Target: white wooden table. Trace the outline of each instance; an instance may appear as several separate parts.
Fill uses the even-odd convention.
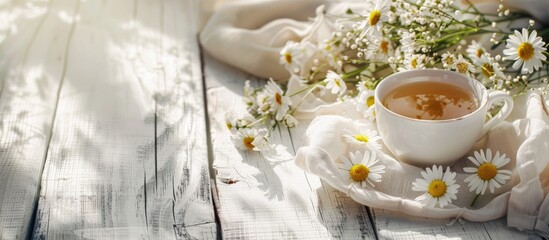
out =
[[[474,239],[524,239],[537,237],[505,228],[505,219],[484,223],[459,222],[448,226],[449,220],[420,219],[360,205],[294,165],[292,156],[303,143],[302,138],[307,122],[294,129],[282,129],[272,137],[284,154],[277,159],[268,160],[256,153],[238,151],[231,143],[229,133],[224,127],[224,114],[228,111],[244,111],[244,104],[240,99],[245,78],[259,85],[264,82],[215,60],[201,52],[196,38],[197,0],[50,0],[16,1],[0,0],[0,239],[197,239],[234,238],[257,239],[305,238],[314,239],[344,238],[349,239],[428,239],[451,238]]]

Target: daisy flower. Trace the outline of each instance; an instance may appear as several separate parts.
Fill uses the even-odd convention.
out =
[[[236,147],[242,150],[246,150],[263,151],[270,149],[270,147],[267,141],[267,129],[244,128],[238,130],[231,138]]]
[[[413,182],[412,190],[425,193],[415,198],[415,200],[420,202],[430,207],[434,207],[437,203],[442,208],[458,198],[456,195],[460,186],[455,183],[456,172],[451,172],[449,166],[444,173],[443,171],[443,167],[433,165],[432,169],[427,167],[425,171],[420,172],[424,179],[418,178]]]
[[[445,52],[447,53],[442,54],[442,59],[443,67],[450,70],[455,69],[455,63],[456,59],[455,55],[449,52]]]
[[[343,135],[344,140],[348,143],[350,144],[361,145],[367,145],[372,146],[380,150],[381,146],[378,141],[382,139],[381,138],[375,130],[366,129],[364,132],[353,134],[351,132],[347,131],[347,133]]]
[[[422,54],[414,54],[412,55],[408,55],[404,60],[403,65],[404,63],[404,68],[400,70],[406,70],[421,69],[425,68],[423,61],[425,60],[426,56]]]
[[[480,59],[486,52],[486,49],[479,43],[473,40],[466,50],[468,56],[476,65]]]
[[[510,162],[510,160],[505,154],[501,155],[498,150],[493,157],[491,150],[487,149],[485,153],[482,149],[480,152],[476,151],[474,153],[474,158],[470,156],[468,159],[477,167],[465,167],[463,170],[468,173],[473,173],[463,181],[470,183],[468,185],[471,192],[474,191],[478,194],[483,195],[488,187],[491,193],[494,193],[495,188],[498,188],[505,184],[507,180],[511,178],[512,171],[508,170],[500,169]]]
[[[331,93],[333,94],[337,94],[342,95],[344,94],[347,88],[347,87],[344,81],[340,75],[330,70],[329,70],[326,76],[325,82],[327,83],[326,86],[327,89],[331,89]]]
[[[376,93],[372,90],[364,90],[366,91],[362,91],[358,97],[357,101],[356,110],[363,113],[364,117],[371,121],[375,121],[375,108],[374,106],[375,102],[374,93]]]
[[[289,97],[284,95],[284,93],[280,87],[271,79],[268,82],[265,87],[265,92],[268,96],[266,101],[271,104],[271,111],[275,113],[275,119],[278,121],[282,120],[288,111],[291,105],[291,101]]]
[[[505,78],[505,74],[501,71],[498,63],[485,55],[478,59],[479,73],[482,75],[484,79],[489,80],[493,76],[501,78]]]
[[[386,62],[389,57],[394,55],[394,50],[391,43],[388,39],[384,38],[383,38],[379,40],[375,40],[373,44],[368,45],[368,50],[367,59],[374,59],[375,61],[382,62]]]
[[[301,61],[304,55],[303,50],[299,43],[298,42],[288,41],[285,46],[284,46],[280,52],[280,56],[279,63],[284,66],[287,70],[293,73],[295,73],[299,72]]]
[[[364,187],[368,184],[373,187],[375,182],[381,182],[381,174],[385,173],[384,168],[385,170],[385,165],[376,165],[379,161],[376,157],[375,152],[365,151],[364,154],[358,151],[353,154],[352,152],[349,153],[350,157],[349,159],[342,155],[341,158],[342,162],[337,162],[336,164],[341,171],[342,171],[344,175],[348,175],[350,179],[355,183],[357,183]]]
[[[475,73],[476,71],[475,66],[468,61],[469,60],[464,59],[462,55],[459,55],[457,59],[456,58],[455,67],[456,71],[463,74]]]
[[[373,8],[368,8],[364,15],[367,19],[363,20],[362,24],[358,27],[363,30],[359,37],[362,38],[367,34],[374,35],[378,35],[381,33],[382,23],[388,21],[389,17],[387,13],[389,12],[389,5],[387,0],[377,0]]]
[[[541,62],[546,60],[546,56],[541,52],[546,51],[545,44],[542,40],[542,38],[537,36],[537,32],[535,29],[529,36],[528,30],[523,28],[522,30],[522,34],[515,29],[514,35],[510,35],[507,41],[506,49],[502,52],[508,57],[516,62],[511,66],[515,69],[519,69],[522,65],[521,74],[532,73],[537,70],[544,64]]]
[[[403,31],[401,35],[401,39],[400,41],[402,46],[401,49],[404,53],[411,54],[413,54],[414,53],[416,48],[415,37],[415,33],[411,33],[407,31]]]

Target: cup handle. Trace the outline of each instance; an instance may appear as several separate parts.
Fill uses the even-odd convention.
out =
[[[511,112],[513,107],[514,101],[513,103],[513,98],[506,93],[501,91],[496,91],[489,93],[487,104],[488,110],[494,102],[500,99],[503,99],[505,103],[501,110],[494,117],[484,124],[480,138],[484,137],[489,131],[492,128],[503,121]]]

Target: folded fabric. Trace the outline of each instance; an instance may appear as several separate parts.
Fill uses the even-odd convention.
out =
[[[444,208],[424,206],[414,198],[422,194],[412,190],[412,182],[417,178],[421,178],[420,172],[425,169],[399,162],[386,148],[377,149],[366,145],[359,146],[345,142],[343,135],[350,133],[363,132],[368,129],[376,130],[376,126],[365,119],[361,119],[352,106],[352,102],[342,102],[323,109],[323,115],[316,117],[306,131],[306,145],[298,150],[295,159],[296,164],[303,169],[318,176],[335,188],[346,193],[356,201],[371,207],[394,210],[415,216],[439,218],[457,217],[472,221],[486,221],[496,219],[507,215],[508,226],[523,230],[537,231],[544,234],[549,234],[549,193],[549,120],[541,96],[533,91],[516,99],[516,109],[506,121],[493,128],[486,137],[475,145],[468,156],[472,156],[474,151],[480,149],[490,149],[507,155],[512,161],[505,167],[513,172],[512,177],[507,183],[493,193],[488,192],[480,197],[474,207],[469,206],[477,194],[470,191],[463,179],[470,175],[464,172],[463,168],[472,164],[465,157],[451,166],[452,171],[457,172],[456,181],[461,187],[457,195],[458,199]],[[368,150],[375,152],[380,164],[385,166],[385,172],[382,176],[382,180],[373,187],[363,187],[353,182],[336,167],[336,162],[351,152]]]
[[[362,0],[345,1],[313,0],[274,0],[202,0],[200,3],[203,17],[211,16],[200,34],[200,41],[205,51],[214,57],[233,66],[260,77],[284,81],[290,77],[289,73],[279,63],[280,51],[287,41],[298,41],[305,40],[315,43],[317,39],[326,39],[335,29],[329,18],[334,15],[342,15],[351,5],[353,9],[359,9],[365,7]],[[549,25],[549,5],[546,0],[507,0],[503,3],[516,9],[521,9],[531,14],[541,22]],[[471,0],[481,12],[495,12],[501,1],[495,0]],[[469,1],[458,0],[457,3],[465,4]],[[326,7],[317,8],[322,5]]]

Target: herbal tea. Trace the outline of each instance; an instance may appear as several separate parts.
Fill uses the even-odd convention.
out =
[[[402,85],[392,90],[383,100],[383,105],[392,111],[401,115],[411,118],[426,120],[441,120],[457,118],[473,112],[478,108],[478,103],[475,97],[462,88],[450,84],[428,81],[423,82],[418,82]]]

